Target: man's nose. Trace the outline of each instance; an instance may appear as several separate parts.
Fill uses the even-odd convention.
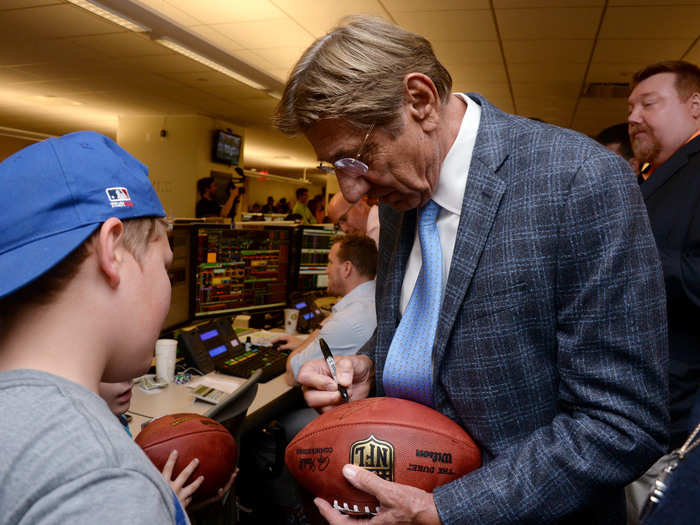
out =
[[[636,123],[640,122],[640,115],[641,111],[639,107],[640,106],[633,106],[629,111],[627,119],[628,123]]]
[[[363,195],[369,191],[371,185],[362,177],[354,177],[346,175],[337,174],[338,182],[344,198],[351,204],[356,203]]]

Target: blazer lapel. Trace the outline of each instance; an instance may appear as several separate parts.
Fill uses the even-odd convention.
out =
[[[469,170],[451,265],[442,305],[433,355],[433,363],[441,362],[449,336],[464,298],[469,287],[494,221],[498,208],[507,186],[505,181],[496,174],[507,158],[506,145],[510,143],[504,135],[508,134],[507,125],[499,126],[497,110],[478,95],[470,93],[469,97],[480,103],[482,111],[480,124]],[[439,370],[434,370],[434,384],[436,384]]]

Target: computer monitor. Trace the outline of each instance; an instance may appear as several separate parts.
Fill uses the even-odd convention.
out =
[[[168,272],[172,288],[170,309],[163,325],[163,330],[170,330],[188,322],[192,319],[191,292],[191,225],[174,225],[168,236],[171,249],[173,253],[173,261]]]
[[[215,225],[196,225],[193,236],[194,318],[200,318],[238,312],[282,307],[286,305],[291,228],[287,227],[270,227],[251,229],[233,229],[229,226]]]
[[[328,255],[330,251],[332,239],[335,234],[333,227],[329,226],[302,226],[297,235],[299,249],[296,259],[297,263],[296,282],[295,290],[301,292],[327,289],[328,281],[325,271],[328,263]]]

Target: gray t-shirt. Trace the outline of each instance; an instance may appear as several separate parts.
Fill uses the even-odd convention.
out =
[[[13,370],[0,373],[0,524],[99,524],[185,524],[189,522],[174,493],[162,476],[128,435],[100,397],[87,388],[51,374],[32,370]]]

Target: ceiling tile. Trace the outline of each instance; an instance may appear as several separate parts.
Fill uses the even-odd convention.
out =
[[[260,54],[260,50],[255,50],[243,49],[235,52],[235,57],[236,57],[250,64],[255,64],[256,67],[261,69],[266,72],[268,72],[276,67],[272,62],[267,60]]]
[[[186,73],[161,73],[160,76],[177,82],[184,85],[210,93],[214,93],[220,90],[233,94],[239,98],[259,98],[266,97],[265,93],[239,82],[233,81],[226,76],[215,71],[204,71],[206,72]]]
[[[113,23],[107,21],[83,9],[70,4],[55,4],[53,5],[34,8],[3,11],[0,20],[0,32],[5,39],[10,36],[24,38],[29,34],[40,34],[42,39],[66,37],[82,35],[124,32],[128,31]]]
[[[164,3],[189,15],[200,23],[209,24],[214,24],[234,22],[248,22],[276,18],[280,18],[283,14],[273,3],[267,0],[242,1],[220,0],[164,0]]]
[[[460,65],[452,67],[450,70],[455,85],[472,85],[478,83],[496,83],[507,84],[507,79],[504,68],[502,64],[481,64],[477,65]]]
[[[669,6],[700,5],[700,0],[608,0],[610,6]]]
[[[508,64],[548,62],[587,63],[590,55],[594,40],[590,39],[574,40],[563,40],[544,39],[540,40],[503,40],[504,53]]]
[[[582,63],[553,63],[511,64],[508,67],[509,74],[512,82],[536,82],[540,83],[561,82],[582,82],[586,69],[586,64]]]
[[[507,84],[476,82],[467,85],[457,86],[453,86],[453,92],[462,92],[466,93],[473,92],[477,93],[485,97],[492,103],[504,111],[513,112],[512,100],[509,88]]]
[[[549,123],[561,126],[568,126],[571,120],[576,102],[576,98],[564,97],[548,97],[544,96],[526,97],[518,97],[516,94],[515,101],[518,114],[530,118],[537,118]]]
[[[687,40],[660,40],[638,39],[616,40],[600,39],[597,43],[592,62],[613,64],[618,63],[651,63],[663,60],[679,59],[688,48],[693,41]]]
[[[104,61],[99,61],[89,62],[85,61],[76,63],[66,62],[49,62],[25,65],[17,68],[22,71],[36,75],[43,80],[50,81],[79,78],[86,78],[100,71],[118,68],[114,63],[108,63]]]
[[[243,105],[252,100],[266,100],[271,97],[264,92],[250,89],[246,90],[242,88],[247,86],[235,86],[213,85],[207,85],[205,84],[198,87],[202,92],[210,94],[230,103],[240,104]]]
[[[157,56],[125,57],[114,61],[113,64],[125,67],[129,67],[134,69],[160,73],[165,72],[191,72],[210,71],[210,68],[192,59],[174,53],[169,55]]]
[[[127,33],[116,33],[105,35],[94,35],[72,38],[70,41],[78,46],[93,50],[105,56],[118,58],[123,57],[163,55],[173,54],[168,49],[158,44],[151,40],[146,36],[138,33],[129,32]]]
[[[382,8],[381,3],[376,0],[328,1],[307,0],[275,0],[275,4],[288,16],[316,38],[321,37],[337,25],[341,19],[349,15],[358,14],[368,14],[386,17],[386,11]]]
[[[609,82],[614,83],[629,82],[635,72],[648,65],[648,62],[639,62],[637,63],[613,64],[591,64],[588,74],[587,82]]]
[[[575,99],[579,94],[581,90],[581,82],[566,82],[555,81],[546,83],[536,82],[513,82],[512,85],[514,95],[522,97],[552,96],[556,97],[573,98]]]
[[[273,48],[261,49],[254,49],[250,51],[255,53],[261,57],[265,62],[271,64],[270,69],[274,70],[283,69],[289,72],[296,63],[306,49],[305,47],[300,46],[296,47]]]
[[[432,41],[433,48],[439,60],[446,66],[466,64],[498,63],[502,63],[502,58],[500,48],[497,41]]]
[[[595,7],[605,5],[605,0],[493,0],[494,6],[497,9],[508,8],[543,8],[566,7]]]
[[[691,62],[696,64],[700,64],[700,40],[697,40],[694,45],[689,51],[683,58],[683,59]]]
[[[285,18],[272,20],[212,25],[211,27],[239,42],[244,43],[247,49],[259,49],[275,47],[289,47],[298,45],[309,46],[315,39],[306,31],[297,25],[294,21]]]
[[[6,67],[0,67],[0,85],[6,86],[10,86],[17,83],[34,82],[41,80],[41,75],[36,73],[21,70],[20,68]]]
[[[397,23],[406,29],[421,35],[432,41],[439,41],[490,40],[497,40],[497,35],[490,10],[452,10],[448,11],[396,13],[395,18]]]
[[[185,11],[176,6],[172,5],[168,0],[138,0],[139,2],[158,14],[167,18],[183,27],[188,27],[192,25],[197,25],[202,23],[200,20],[190,15]]]
[[[246,47],[241,41],[235,38],[236,35],[233,35],[228,32],[224,32],[216,26],[206,25],[197,25],[186,28],[191,32],[212,44],[213,45],[230,54],[235,54],[235,52]]]
[[[6,65],[10,66],[49,62],[58,63],[74,63],[84,61],[104,59],[104,55],[90,49],[77,45],[68,39],[51,40],[29,39],[13,39],[6,35],[0,35],[0,65]]]
[[[3,0],[2,4],[0,4],[0,11],[15,9],[25,8],[48,5],[55,4],[57,0]]]
[[[602,12],[602,8],[594,7],[586,8],[560,8],[538,9],[496,9],[496,14],[501,36],[504,40],[519,39],[590,39],[595,37]]]
[[[700,23],[700,6],[648,7],[637,6],[633,7],[611,7],[607,9],[605,18],[600,33],[600,39],[637,39],[641,36],[649,40],[664,39],[697,39]]]
[[[489,0],[432,0],[428,3],[423,0],[384,0],[383,3],[388,10],[392,13],[418,11],[464,10],[467,9],[490,9],[490,5]]]

